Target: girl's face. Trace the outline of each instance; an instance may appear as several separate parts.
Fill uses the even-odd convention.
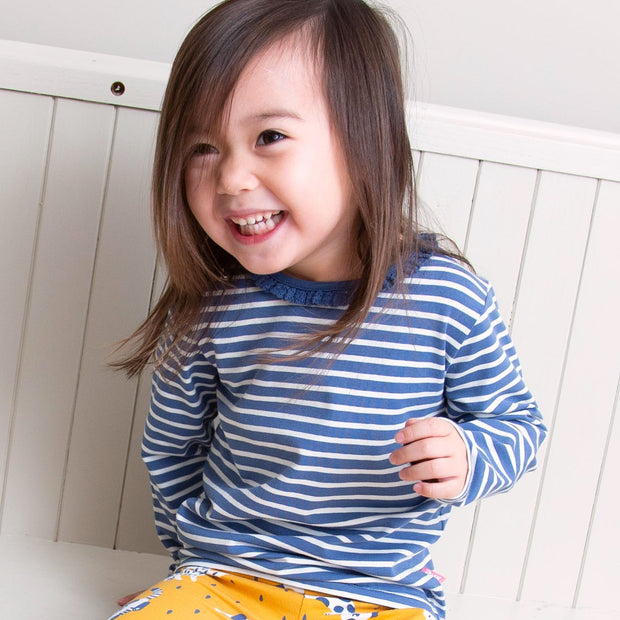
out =
[[[353,278],[358,274],[355,247],[358,211],[351,199],[351,184],[341,148],[332,131],[319,77],[300,37],[291,37],[258,53],[243,71],[230,102],[230,113],[219,131],[198,127],[193,137],[193,153],[185,175],[186,194],[191,211],[209,237],[233,256],[249,271],[256,274],[268,274],[282,271],[299,278],[317,281],[333,281]]]

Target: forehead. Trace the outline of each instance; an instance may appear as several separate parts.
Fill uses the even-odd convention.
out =
[[[227,93],[218,77],[211,77],[211,87],[203,89],[189,118],[188,132],[184,138],[185,147],[192,142],[197,134],[208,134],[214,137],[235,127],[242,129],[251,122],[273,117],[288,117],[302,121],[309,119],[322,123],[329,122],[328,106],[325,98],[318,51],[309,35],[299,32],[286,36],[264,47],[252,56],[242,69],[236,82],[226,86]]]
[[[277,101],[281,106],[292,105],[299,106],[316,105],[323,102],[323,91],[321,78],[316,56],[306,38],[297,33],[268,46],[256,54],[248,63],[240,75],[229,102],[232,111],[241,106],[259,107],[267,103],[273,104]]]

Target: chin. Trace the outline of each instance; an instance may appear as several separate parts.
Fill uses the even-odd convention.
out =
[[[248,264],[240,263],[249,273],[256,275],[271,275],[283,271],[287,267],[268,265],[260,265]]]

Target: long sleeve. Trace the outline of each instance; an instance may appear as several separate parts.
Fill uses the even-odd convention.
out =
[[[201,493],[203,467],[210,448],[213,432],[213,421],[216,415],[215,382],[212,364],[197,352],[195,357],[174,370],[165,366],[157,370],[153,375],[150,411],[147,418],[142,446],[142,458],[146,465],[150,478],[157,532],[164,545],[177,561],[176,551],[181,547],[177,538],[175,521],[178,508],[187,499]]]
[[[517,355],[507,329],[499,314],[493,291],[489,290],[483,311],[449,363],[446,374],[445,390],[448,416],[457,424],[468,446],[470,471],[466,487],[461,495],[450,503],[464,505],[484,497],[510,489],[521,476],[535,467],[537,451],[547,432],[536,404],[524,382]]]

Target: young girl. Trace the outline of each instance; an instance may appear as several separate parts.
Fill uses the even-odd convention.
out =
[[[152,400],[143,442],[143,456],[151,478],[157,532],[174,559],[173,574],[119,611],[131,619],[208,617],[254,620],[320,618],[437,619],[446,615],[440,577],[434,570],[429,548],[440,536],[452,508],[507,489],[535,464],[535,454],[546,433],[537,408],[523,381],[516,354],[488,283],[471,273],[464,260],[440,246],[435,236],[422,233],[416,226],[411,151],[407,135],[397,39],[384,16],[361,0],[226,0],[201,19],[184,42],[175,60],[162,111],[154,173],[154,215],[157,240],[170,277],[161,300],[134,337],[138,347],[120,365],[132,375],[154,360]]]

